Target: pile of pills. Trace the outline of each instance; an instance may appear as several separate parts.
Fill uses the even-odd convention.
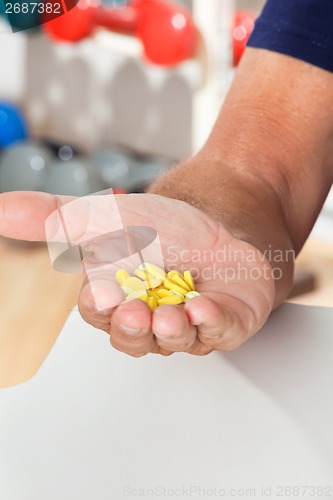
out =
[[[183,275],[180,271],[174,270],[167,273],[159,267],[153,264],[143,263],[134,271],[135,276],[131,276],[127,271],[122,269],[117,271],[116,278],[126,296],[126,300],[136,299],[140,299],[147,303],[152,311],[162,304],[172,304],[176,305],[184,303],[196,296],[200,295],[195,289],[194,281],[190,271],[185,271]]]

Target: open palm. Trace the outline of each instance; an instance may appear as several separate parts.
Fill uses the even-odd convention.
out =
[[[237,348],[258,331],[270,314],[274,300],[274,283],[269,263],[259,251],[249,244],[236,238],[219,223],[201,211],[184,202],[152,194],[116,195],[117,206],[124,226],[141,226],[154,228],[158,235],[166,271],[175,268],[182,270],[191,269],[196,279],[196,289],[202,294],[183,305],[162,305],[152,312],[142,300],[123,302],[113,294],[112,284],[105,279],[92,283],[87,272],[79,299],[79,309],[84,319],[95,327],[110,333],[111,344],[117,349],[137,357],[142,356],[150,352],[166,355],[181,351],[199,355],[207,354],[213,350],[229,350]],[[60,204],[67,204],[70,199],[39,193],[7,193],[0,196],[0,234],[14,238],[33,240],[45,240],[45,220]],[[98,268],[99,260],[105,260],[102,247],[94,248],[93,242],[90,247],[91,256],[87,258],[87,269]],[[98,295],[105,307],[96,309],[96,299]],[[84,224],[84,217],[77,217],[77,225]],[[71,226],[72,221],[68,220],[66,225]],[[98,227],[94,236],[98,238]]]

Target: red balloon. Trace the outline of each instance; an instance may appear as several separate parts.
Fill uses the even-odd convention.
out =
[[[56,17],[52,14],[44,13],[42,16],[43,28],[50,38],[56,41],[77,42],[91,35],[95,27],[92,14],[92,7],[86,7],[86,4],[81,0],[77,5],[63,15]]]
[[[233,58],[234,66],[238,65],[245,50],[247,42],[254,28],[255,20],[255,16],[253,13],[246,11],[237,11],[234,18],[234,23],[232,32],[233,48]]]
[[[198,42],[198,32],[188,12],[176,5],[163,0],[134,0],[132,6],[137,9],[138,15],[137,36],[142,41],[147,59],[157,64],[170,66],[181,62],[195,55]]]

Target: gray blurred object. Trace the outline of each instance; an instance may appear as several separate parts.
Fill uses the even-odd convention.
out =
[[[112,151],[108,149],[101,149],[93,153],[90,157],[90,162],[96,170],[96,172],[101,178],[105,188],[121,187],[128,191],[131,187],[132,167],[131,161],[127,155],[119,151]]]
[[[52,194],[79,196],[85,196],[99,191],[104,188],[92,164],[84,158],[76,157],[68,161],[54,160],[50,165],[50,171],[45,186],[45,191]]]
[[[105,188],[121,188],[129,192],[141,192],[148,185],[170,168],[171,162],[163,159],[152,157],[135,156],[119,150],[100,149],[91,155],[90,161],[103,181]]]
[[[176,3],[179,4],[184,7],[187,8],[190,12],[192,9],[192,0],[176,0],[175,4]]]
[[[49,165],[52,159],[52,154],[50,150],[35,143],[29,142],[22,142],[4,151],[0,158],[0,188],[1,192],[15,191],[19,190],[28,191],[43,190],[49,169]]]
[[[163,158],[155,157],[146,157],[142,156],[134,159],[135,165],[135,176],[136,184],[134,188],[134,192],[142,192],[153,182],[161,176],[170,169],[173,163],[169,160]]]

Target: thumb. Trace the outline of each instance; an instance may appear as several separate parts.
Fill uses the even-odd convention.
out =
[[[66,204],[75,198],[67,196],[55,196],[50,194],[38,192],[16,192],[11,192],[0,194],[0,235],[11,238],[33,241],[46,241],[45,226],[45,222],[49,215],[55,211],[61,204]]]

